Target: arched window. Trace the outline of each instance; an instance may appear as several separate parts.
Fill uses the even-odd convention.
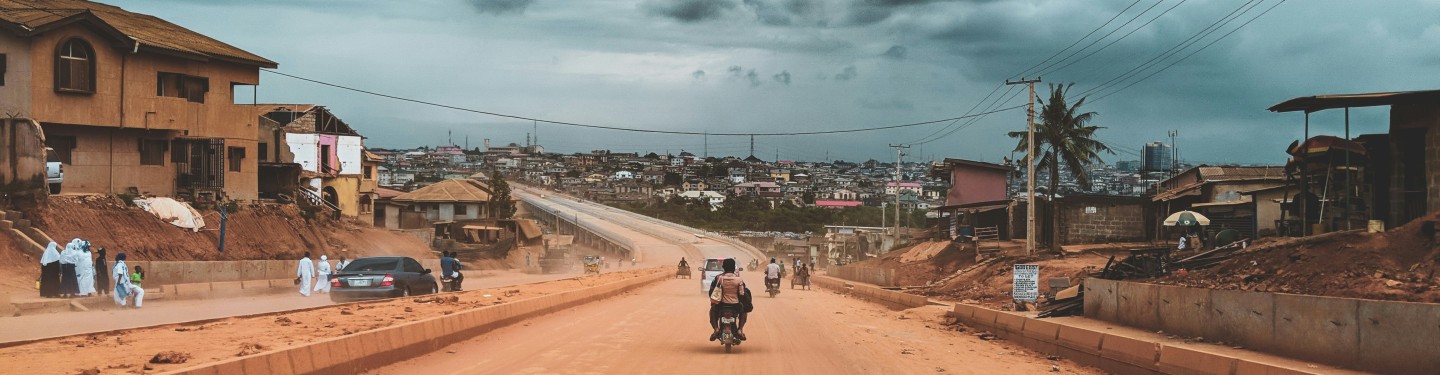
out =
[[[93,93],[95,89],[95,56],[90,44],[79,38],[74,38],[66,41],[60,45],[56,53],[55,66],[55,91]]]

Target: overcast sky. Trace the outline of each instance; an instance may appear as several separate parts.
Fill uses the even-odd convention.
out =
[[[1041,72],[1046,83],[1075,82],[1072,97],[1096,88],[1174,47],[1233,12],[1241,16],[1135,76],[1092,93],[1085,109],[1098,112],[1099,138],[1126,151],[1178,129],[1182,158],[1202,162],[1283,163],[1283,147],[1302,135],[1303,114],[1273,114],[1264,109],[1292,96],[1440,88],[1440,0],[407,0],[407,1],[106,1],[139,12],[158,16],[279,62],[281,72],[394,95],[493,112],[554,120],[673,131],[738,133],[864,128],[956,117],[974,108],[989,93],[993,101],[1012,88],[995,109],[1024,103],[1018,87],[1000,87],[1008,79],[1055,55],[1028,75]],[[370,147],[524,142],[532,123],[366,96],[262,72],[259,101],[324,104],[367,136]],[[1009,155],[1016,142],[1003,135],[1026,122],[1022,109],[996,113],[956,131],[946,123],[866,133],[755,138],[755,155],[794,160],[894,160],[889,145],[945,137],[911,148],[911,159],[953,157],[995,161]],[[704,137],[589,130],[539,123],[539,142],[553,152],[607,150],[705,153]],[[1352,133],[1385,132],[1388,108],[1352,110]],[[709,153],[712,156],[749,155],[749,137],[709,136]],[[1342,134],[1342,111],[1320,112],[1312,116],[1315,133]],[[1139,80],[1217,39],[1208,48],[1144,80]],[[1274,5],[1274,10],[1223,39],[1219,38]],[[1131,160],[1139,157],[1123,152],[1105,161]]]

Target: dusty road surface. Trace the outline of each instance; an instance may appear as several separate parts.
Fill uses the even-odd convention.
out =
[[[1003,341],[983,341],[966,333],[957,333],[936,322],[944,310],[932,307],[898,311],[846,297],[829,290],[785,290],[774,299],[760,295],[746,331],[750,339],[728,355],[717,343],[707,341],[709,330],[705,315],[709,305],[693,280],[670,280],[635,291],[629,296],[604,300],[501,329],[433,353],[369,372],[373,374],[631,374],[729,373],[742,374],[1047,374],[1056,365],[1062,374],[1098,374],[1102,372],[1066,361],[1053,361]],[[748,285],[763,285],[759,273],[745,272]]]
[[[163,300],[148,301],[142,309],[125,309],[108,307],[84,312],[58,312],[10,317],[0,317],[0,344],[27,340],[194,321],[301,309],[332,304],[328,295],[315,294],[310,297],[299,296],[298,291],[265,295],[196,300]],[[490,288],[548,281],[581,276],[577,273],[567,274],[528,274],[510,271],[477,270],[467,272],[464,286],[468,289]]]
[[[445,315],[460,311],[614,282],[660,271],[654,268],[607,273],[539,283],[495,288],[470,288],[463,292],[326,306],[304,311],[290,311],[250,317],[229,318],[203,323],[176,324],[65,337],[0,348],[0,358],[7,358],[1,374],[74,374],[89,369],[98,369],[102,373],[147,373],[170,370],[308,343],[407,322]],[[152,357],[163,351],[178,351],[189,355],[190,359],[184,364],[146,365]],[[141,371],[148,366],[157,371]]]

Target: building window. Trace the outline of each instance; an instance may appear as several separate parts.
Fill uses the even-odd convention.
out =
[[[168,150],[169,142],[165,140],[139,140],[140,165],[154,165],[159,166],[164,165],[166,153]]]
[[[467,207],[466,205],[462,205],[456,204],[458,205],[454,205],[454,214],[457,215],[467,215]]]
[[[364,175],[364,179],[369,180],[373,180],[374,172],[374,167],[372,166],[366,166],[363,171]]]
[[[173,73],[159,72],[157,75],[157,96],[166,97],[183,98],[191,102],[200,103],[204,103],[205,95],[208,91],[209,87],[207,78]]]
[[[46,145],[53,150],[55,155],[59,158],[62,163],[68,165],[72,165],[72,151],[76,148],[77,142],[75,136],[50,136],[46,138]]]
[[[6,54],[0,53],[0,86],[5,86],[5,74],[7,70],[7,58]]]
[[[330,155],[331,145],[320,145],[320,164],[317,170],[321,173],[328,173],[339,172],[330,167],[331,158]]]
[[[56,54],[55,65],[55,91],[65,92],[93,93],[95,89],[95,67],[94,54],[90,44],[81,39],[75,38],[62,43]]]
[[[243,147],[229,147],[227,151],[228,164],[230,172],[242,172],[242,162],[246,155],[246,149]]]
[[[269,144],[265,143],[259,143],[258,146],[259,161],[268,161],[268,153],[269,155],[268,148]]]

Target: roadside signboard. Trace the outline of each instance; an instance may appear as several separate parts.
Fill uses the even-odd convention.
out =
[[[1012,294],[1015,301],[1037,302],[1039,294],[1039,266],[1032,264],[1016,264],[1013,271],[1014,281]]]

